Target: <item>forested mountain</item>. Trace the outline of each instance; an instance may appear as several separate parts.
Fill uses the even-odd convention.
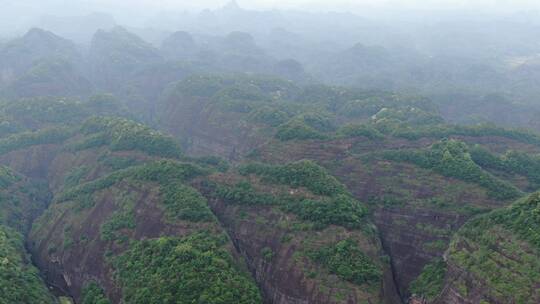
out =
[[[466,49],[435,50],[435,37],[415,48],[358,42],[351,43],[323,42],[332,35],[324,31],[316,36],[306,13],[251,12],[233,4],[217,11],[202,12],[205,28],[192,21],[188,31],[171,27],[157,45],[144,40],[141,29],[117,26],[113,19],[101,14],[85,18],[80,30],[63,28],[71,19],[49,17],[42,22],[65,31],[75,42],[38,27],[19,37],[0,42],[0,304],[66,303],[95,304],[197,303],[214,304],[253,303],[283,304],[430,303],[539,303],[540,269],[540,126],[536,118],[537,105],[527,97],[534,96],[535,87],[523,93],[521,89],[538,82],[532,57],[509,70],[480,55],[457,59]],[[293,16],[305,21],[304,26],[248,32],[252,24],[280,25]],[[509,50],[498,44],[494,56],[530,54],[533,44]],[[365,24],[366,20],[342,14],[344,28]],[[228,32],[232,19],[239,26]]]

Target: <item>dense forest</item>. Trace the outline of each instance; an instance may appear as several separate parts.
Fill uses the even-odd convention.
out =
[[[436,23],[420,30],[404,19],[401,33],[353,14],[246,10],[233,1],[223,8],[177,18],[155,17],[154,27],[120,26],[111,15],[97,14],[81,17],[46,16],[21,33],[7,31],[0,20],[0,304],[176,304],[300,304],[410,303],[415,304],[472,303],[540,303],[540,129],[537,99],[539,45],[531,42],[537,36],[535,24],[523,19],[520,27],[512,22],[516,16],[493,20],[482,17],[474,27],[482,38],[459,46],[449,35],[454,30],[457,38],[465,40],[476,37],[450,21],[446,26]],[[494,22],[501,28],[498,36],[484,29]]]

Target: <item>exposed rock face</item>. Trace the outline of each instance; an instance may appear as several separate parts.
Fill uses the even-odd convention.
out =
[[[540,230],[538,224],[538,212],[540,204],[540,194],[536,193],[527,198],[522,199],[509,207],[501,209],[474,219],[462,227],[453,239],[449,249],[445,255],[448,267],[442,292],[432,303],[538,303],[540,296],[538,286],[540,286],[539,248],[538,237]]]
[[[172,235],[181,236],[186,234],[190,230],[189,226],[184,224],[168,225],[163,222],[163,211],[158,208],[159,199],[156,190],[148,186],[136,188],[128,184],[118,184],[113,188],[105,190],[96,196],[95,207],[88,210],[83,210],[78,213],[72,209],[77,209],[76,205],[68,202],[54,206],[35,224],[41,228],[30,235],[30,240],[35,261],[44,274],[50,284],[79,300],[83,286],[90,281],[98,281],[107,292],[108,297],[115,303],[119,303],[122,295],[120,290],[113,278],[113,270],[110,263],[106,259],[108,249],[113,256],[125,248],[125,244],[114,244],[111,249],[110,241],[104,241],[101,236],[102,226],[114,213],[122,207],[121,202],[126,198],[122,195],[128,195],[135,202],[136,230],[124,232],[134,239],[156,238],[162,235]]]
[[[406,164],[372,160],[364,162],[357,158],[348,156],[350,152],[363,153],[384,149],[430,146],[431,141],[427,139],[416,141],[404,141],[400,140],[375,144],[367,139],[353,141],[336,141],[332,143],[312,142],[291,144],[285,149],[276,144],[265,145],[259,149],[259,159],[270,162],[283,162],[289,159],[315,159],[321,164],[326,165],[333,174],[342,181],[359,200],[375,204],[374,221],[379,229],[382,245],[387,254],[391,257],[395,281],[403,300],[409,299],[409,284],[418,277],[425,265],[434,259],[443,255],[453,234],[469,219],[476,213],[503,206],[509,202],[500,202],[489,198],[483,189]],[[437,201],[446,202],[447,207],[437,206]]]
[[[405,298],[409,295],[408,288],[411,282],[415,280],[422,271],[423,267],[434,259],[441,256],[443,254],[445,246],[449,241],[451,233],[464,223],[464,219],[457,215],[448,214],[431,210],[427,210],[392,208],[382,208],[375,213],[376,223],[381,233],[381,238],[383,242],[383,246],[388,255],[392,257],[392,265],[394,269],[396,283],[400,288],[400,292]],[[432,231],[426,231],[421,227],[428,227],[433,230],[440,229],[441,235],[434,235]],[[436,244],[441,241],[441,247],[437,248],[425,248],[431,244]]]
[[[192,96],[179,91],[166,97],[164,106],[159,121],[164,129],[179,138],[183,138],[189,154],[194,155],[218,155],[227,159],[237,160],[265,142],[266,140],[253,125],[247,124],[239,113],[221,111],[208,96]]]
[[[389,267],[384,267],[383,277],[377,286],[356,285],[342,280],[336,276],[328,274],[321,266],[314,265],[303,253],[306,247],[312,245],[332,244],[343,239],[352,238],[358,241],[361,248],[374,260],[378,260],[382,254],[382,247],[377,239],[366,235],[359,231],[352,231],[334,225],[319,231],[297,231],[292,228],[299,220],[293,215],[284,213],[273,207],[264,207],[256,206],[250,207],[235,205],[213,198],[210,202],[212,209],[228,232],[237,250],[244,258],[255,279],[263,292],[265,303],[271,304],[302,304],[313,303],[317,304],[360,303],[400,303]],[[265,251],[272,253],[270,257],[265,255]],[[321,278],[315,273],[322,273]],[[206,192],[203,186],[202,191]]]
[[[51,285],[79,300],[83,285],[89,281],[98,281],[114,304],[119,302],[123,295],[114,279],[112,264],[107,259],[108,255],[113,256],[125,250],[126,244],[103,240],[103,226],[111,216],[122,209],[126,198],[134,202],[135,230],[122,230],[121,234],[135,240],[156,238],[165,235],[183,236],[203,227],[199,225],[185,222],[168,222],[159,204],[158,190],[151,184],[138,185],[122,182],[93,194],[94,207],[82,207],[80,200],[54,203],[49,209],[34,225],[34,231],[30,236],[31,247],[38,265]],[[321,231],[291,232],[291,228],[282,225],[291,225],[296,221],[293,216],[281,213],[271,207],[239,208],[218,200],[211,200],[211,206],[228,233],[236,249],[236,255],[246,262],[264,295],[265,303],[291,304],[302,303],[361,303],[365,301],[391,303],[399,303],[389,268],[385,267],[381,282],[372,287],[347,283],[334,276],[323,275],[324,279],[310,276],[305,269],[325,271],[298,254],[306,241],[316,244],[328,244],[348,238],[355,238],[370,257],[376,260],[382,255],[382,248],[376,239],[363,235],[361,231],[356,232],[333,226]],[[60,172],[70,167],[63,162],[57,160],[52,162],[57,168],[51,168],[53,180],[62,180]],[[63,159],[75,165],[86,159],[86,163],[91,162],[92,156],[75,159],[63,155]],[[264,250],[273,252],[270,258]],[[289,235],[289,241],[283,241]]]
[[[0,158],[0,162],[4,165],[8,166],[17,172],[19,172],[31,178],[45,180],[48,178],[49,171],[49,167],[51,163],[57,155],[59,149],[59,145],[41,145],[37,146],[34,146],[27,149],[14,151],[3,155]]]
[[[382,199],[386,196],[390,199],[388,206],[379,206],[374,213],[374,220],[379,230],[384,249],[392,259],[392,265],[394,269],[394,276],[401,295],[406,299],[409,294],[408,288],[410,284],[422,271],[423,267],[435,258],[442,256],[452,235],[472,215],[465,211],[461,212],[427,205],[416,205],[414,201],[446,199],[450,187],[462,188],[459,192],[450,194],[457,196],[457,201],[452,202],[458,206],[477,206],[481,208],[492,208],[501,204],[488,198],[485,194],[461,182],[437,176],[429,177],[430,181],[424,180],[425,184],[415,185],[406,183],[406,176],[414,176],[422,181],[422,175],[427,173],[407,165],[399,164],[380,163],[371,168],[356,165],[352,162],[347,162],[343,168],[350,173],[345,176],[341,173],[335,174],[346,183],[354,194],[364,201],[370,201],[377,197]],[[401,191],[396,188],[389,190],[387,185],[393,185],[411,192],[410,201],[392,202],[393,192],[397,194]],[[398,178],[401,174],[405,179]]]

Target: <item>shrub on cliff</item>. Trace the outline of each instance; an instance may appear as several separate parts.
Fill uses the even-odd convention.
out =
[[[83,287],[81,298],[82,296],[82,303],[80,304],[111,304],[111,301],[107,299],[102,288],[95,282],[90,282]]]
[[[390,160],[410,162],[424,168],[431,169],[443,175],[460,179],[468,182],[475,183],[487,189],[490,196],[500,200],[513,199],[518,197],[522,194],[518,189],[511,185],[498,179],[484,170],[478,165],[473,160],[466,144],[455,140],[443,140],[433,145],[429,150],[410,150],[388,151],[384,152],[382,156]]]
[[[346,239],[330,246],[325,246],[316,250],[311,251],[308,255],[315,261],[325,266],[331,273],[335,274],[341,278],[358,285],[365,284],[375,283],[379,281],[382,275],[382,271],[380,266],[376,265],[369,256],[362,252],[354,240],[350,239]]]
[[[85,149],[105,145],[109,145],[112,151],[125,150],[136,150],[144,152],[151,155],[166,157],[179,157],[182,153],[179,145],[172,137],[165,135],[146,126],[127,119],[108,117],[96,117],[88,120],[84,123],[81,130],[88,137],[85,141],[77,145],[76,149]]]
[[[446,275],[447,267],[446,263],[441,259],[436,259],[424,267],[421,274],[412,282],[409,288],[410,292],[413,294],[426,297],[427,300],[432,300],[440,294],[443,288],[445,275]]]
[[[380,140],[384,138],[384,136],[381,132],[369,125],[363,124],[349,124],[342,127],[338,130],[338,135],[344,137],[348,138],[355,137],[365,137],[372,140]]]
[[[54,299],[49,293],[37,270],[29,260],[24,247],[23,236],[9,228],[0,225],[0,279],[1,303],[36,303],[51,304],[56,303]]]
[[[231,255],[224,247],[224,241],[221,237],[212,236],[208,233],[200,233],[183,238],[169,237],[133,242],[128,250],[114,260],[114,265],[122,289],[124,301],[128,303],[198,303],[221,304],[256,304],[263,303],[257,285],[248,276],[237,269]]]
[[[339,182],[336,178],[329,174],[325,169],[314,162],[309,160],[300,161],[280,166],[275,166],[257,163],[253,163],[242,166],[239,170],[241,174],[245,175],[254,174],[260,176],[267,182],[282,184],[290,186],[294,188],[304,187],[316,194],[331,196],[347,192],[345,186]]]
[[[326,136],[318,131],[311,127],[301,120],[295,119],[279,126],[275,137],[282,141],[297,140],[322,139],[326,139]]]

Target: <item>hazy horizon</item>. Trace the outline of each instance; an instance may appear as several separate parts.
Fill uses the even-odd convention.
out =
[[[540,2],[531,0],[402,0],[334,0],[330,2],[325,0],[235,0],[242,7],[248,9],[290,9],[332,11],[348,11],[365,8],[402,9],[419,9],[423,10],[438,9],[465,9],[507,11],[516,11],[540,8]],[[26,8],[44,12],[53,11],[57,13],[64,11],[78,12],[93,11],[104,11],[118,9],[132,9],[143,8],[150,11],[171,10],[193,10],[214,9],[222,7],[228,4],[231,0],[200,0],[196,2],[183,0],[178,1],[170,0],[160,0],[156,1],[146,0],[136,0],[132,1],[120,0],[73,0],[68,2],[60,0],[20,0],[15,2],[10,0],[1,0],[0,4],[5,8],[15,7]]]
[[[145,26],[148,19],[152,18],[159,14],[180,12],[185,11],[196,13],[206,9],[215,10],[223,7],[232,1],[228,0],[201,0],[196,2],[183,0],[179,1],[169,0],[152,1],[148,0],[122,1],[98,0],[75,0],[67,2],[60,0],[22,0],[18,1],[0,0],[0,4],[3,8],[0,14],[0,25],[19,32],[35,24],[44,16],[50,15],[59,16],[74,16],[87,15],[94,12],[106,13],[115,17],[119,24],[135,26]],[[383,13],[404,10],[450,12],[468,12],[494,14],[509,14],[540,9],[540,2],[528,0],[430,0],[423,1],[413,0],[335,0],[330,2],[322,0],[289,0],[285,1],[275,0],[237,0],[238,5],[243,8],[253,10],[296,10],[314,12],[345,12],[377,18],[377,14],[373,15],[373,12]]]

